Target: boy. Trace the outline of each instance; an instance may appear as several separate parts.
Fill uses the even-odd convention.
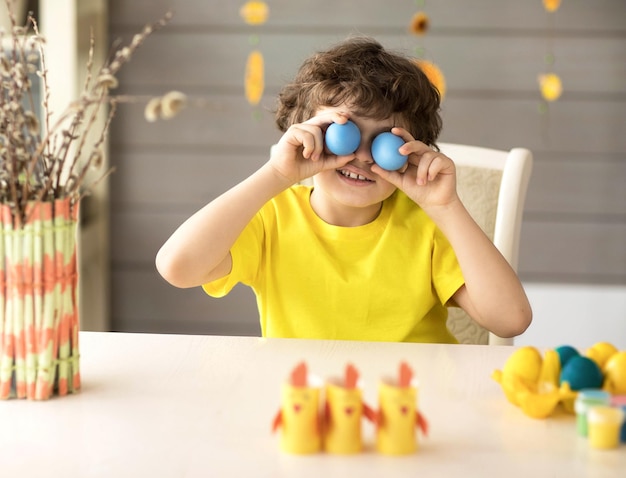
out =
[[[479,324],[502,338],[520,335],[531,322],[531,308],[517,275],[466,211],[456,193],[455,163],[435,149],[441,127],[439,94],[413,60],[387,51],[377,42],[368,38],[353,38],[305,60],[293,82],[285,86],[279,96],[276,120],[283,135],[272,149],[269,161],[252,175],[198,211],[179,227],[158,253],[156,263],[161,276],[177,287],[203,287],[208,294],[218,297],[227,294],[238,281],[250,286],[256,294],[263,336],[355,340],[427,342],[457,342],[446,327],[447,305],[460,306]],[[374,163],[370,149],[374,137],[388,130],[406,142],[397,150],[408,157],[408,163],[398,171],[386,171]],[[350,119],[361,131],[361,143],[353,154],[334,156],[324,145],[324,133],[332,122],[343,124]],[[312,176],[314,186],[297,184]]]

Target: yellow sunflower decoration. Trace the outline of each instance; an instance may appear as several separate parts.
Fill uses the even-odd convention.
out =
[[[409,27],[409,31],[415,35],[420,36],[426,34],[428,30],[430,25],[430,21],[428,15],[421,11],[414,15],[412,19]]]

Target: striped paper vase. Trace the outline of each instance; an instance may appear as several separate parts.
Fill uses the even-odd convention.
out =
[[[79,323],[77,285],[77,246],[78,205],[69,198],[46,202],[28,203],[24,223],[14,215],[8,205],[0,205],[1,228],[0,235],[0,399],[23,398],[34,400],[46,400],[55,395],[63,396],[80,390],[79,350],[78,341]]]

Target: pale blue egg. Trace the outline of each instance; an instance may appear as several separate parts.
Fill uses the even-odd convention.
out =
[[[403,155],[398,152],[398,149],[404,144],[404,140],[398,136],[390,132],[385,132],[376,136],[372,144],[371,151],[374,161],[382,168],[391,171],[397,170],[403,167],[406,163],[408,159],[408,155]]]
[[[325,143],[329,151],[334,154],[339,156],[351,154],[357,150],[361,140],[360,129],[351,121],[347,121],[345,124],[331,123],[327,129],[325,135]]]

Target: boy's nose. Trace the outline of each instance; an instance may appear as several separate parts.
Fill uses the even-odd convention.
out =
[[[357,149],[354,154],[358,160],[364,163],[370,164],[374,162],[371,151],[370,147],[362,141]]]

